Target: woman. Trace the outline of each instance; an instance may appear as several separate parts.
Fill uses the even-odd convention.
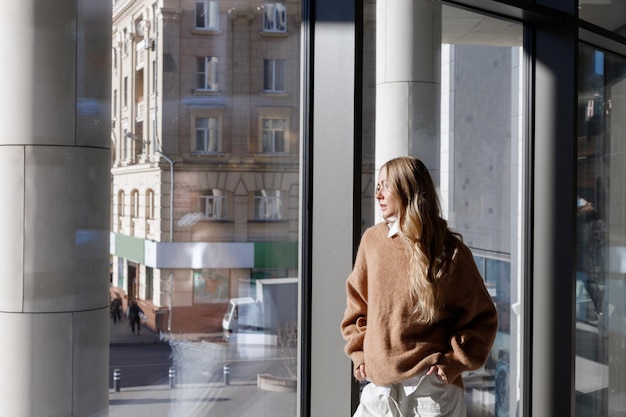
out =
[[[353,270],[347,280],[347,305],[340,329],[346,342],[345,351],[353,362],[355,379],[372,382],[364,387],[356,416],[466,416],[461,372],[480,368],[487,359],[497,331],[497,312],[474,262],[471,252],[463,243],[461,236],[450,231],[445,220],[441,218],[439,203],[435,188],[427,169],[420,160],[410,157],[401,157],[389,161],[381,167],[375,195],[385,221],[370,228],[363,235]]]

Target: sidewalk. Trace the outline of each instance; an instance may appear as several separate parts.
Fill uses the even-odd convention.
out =
[[[127,319],[122,319],[121,322],[113,323],[113,319],[109,321],[110,325],[109,327],[110,331],[110,345],[129,345],[152,344],[157,343],[161,340],[161,335],[142,325],[139,334],[137,332],[133,333],[131,330],[129,322]]]
[[[296,415],[296,393],[290,393],[263,391],[256,386],[256,380],[245,382],[234,382],[228,386],[217,384],[177,386],[173,389],[166,385],[125,389],[118,392],[110,390],[109,401],[109,417],[189,417],[204,416],[227,417],[292,417]]]
[[[229,386],[221,382],[210,382],[202,384],[179,384],[172,388],[168,385],[160,385],[122,388],[119,393],[113,389],[109,389],[109,417],[192,417],[201,416],[230,417],[292,417],[296,415],[296,400],[297,396],[295,392],[276,392],[264,390],[258,387],[256,380],[238,381],[230,381]],[[140,334],[132,333],[127,320],[115,323],[110,319],[110,345],[133,345],[170,343],[166,340],[162,340],[160,334],[142,326]],[[205,339],[207,335],[186,335],[185,339],[195,346],[193,341]],[[205,352],[200,349],[197,353],[204,356]]]

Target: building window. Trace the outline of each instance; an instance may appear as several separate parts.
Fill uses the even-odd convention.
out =
[[[283,92],[286,90],[285,85],[285,60],[277,59],[264,59],[263,86],[263,91],[279,92]]]
[[[200,90],[217,91],[218,89],[217,69],[218,61],[218,57],[197,57],[196,74],[196,89]]]
[[[135,189],[131,191],[131,214],[130,212],[131,217],[135,218],[139,217],[139,191]]]
[[[155,202],[154,197],[154,191],[150,189],[148,189],[147,191],[146,189],[145,204],[145,217],[148,219],[154,219],[154,212],[155,214],[154,205]]]
[[[215,117],[196,117],[194,122],[195,132],[195,138],[194,151],[201,153],[215,153],[221,151],[219,143],[219,119]]]
[[[285,4],[281,3],[267,3],[264,5],[263,24],[263,32],[286,32],[286,8]]]
[[[254,218],[257,220],[277,220],[282,219],[283,214],[281,190],[261,190],[256,192],[255,191],[254,202]]]
[[[157,89],[157,79],[158,81],[157,72],[157,64],[155,60],[153,60],[152,63],[152,92],[153,94],[156,93]]]
[[[286,128],[287,124],[286,119],[263,118],[262,121],[262,153],[279,153],[286,152]]]
[[[113,119],[117,118],[118,104],[118,92],[116,88],[113,92],[113,113],[112,115]]]
[[[125,215],[124,204],[125,196],[125,192],[122,190],[121,189],[118,193],[118,216],[121,217]]]
[[[128,55],[128,49],[127,45],[128,37],[128,32],[126,28],[124,28],[123,31],[123,53],[126,55]]]
[[[221,303],[228,302],[230,291],[230,271],[227,269],[210,269],[206,268],[204,269],[193,270],[193,300],[194,304],[200,304]]]
[[[124,77],[123,88],[123,107],[126,108],[127,108],[128,104],[128,76]]]
[[[197,29],[212,30],[219,30],[219,1],[196,1],[195,12],[195,26]]]
[[[226,195],[222,190],[216,189],[212,189],[205,193],[199,197],[199,210],[204,216],[207,219],[217,220],[226,218]]]

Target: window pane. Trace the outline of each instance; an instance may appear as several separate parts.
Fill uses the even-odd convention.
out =
[[[124,312],[132,299],[142,308],[141,334],[133,333],[127,323],[111,325],[111,368],[122,371],[122,393],[111,390],[110,415],[151,413],[155,404],[169,416],[213,415],[223,417],[247,415],[252,410],[271,409],[274,416],[296,416],[297,300],[300,273],[298,263],[300,147],[296,144],[300,135],[297,123],[286,124],[287,117],[299,120],[300,97],[296,90],[288,96],[260,94],[267,85],[271,90],[299,84],[300,30],[275,36],[261,36],[264,31],[281,31],[302,19],[299,2],[290,2],[289,14],[284,5],[258,4],[245,6],[209,1],[176,2],[175,9],[148,0],[123,3],[113,8],[113,44],[128,44],[127,52],[119,54],[112,81],[116,95],[118,121],[113,128],[116,152],[111,168],[115,210],[112,228],[111,284],[116,290],[125,295]],[[123,158],[124,144],[133,149],[123,133],[124,127],[150,143],[138,158]],[[275,66],[275,56],[295,64],[287,75],[282,62]],[[122,33],[128,27],[144,27],[142,36]],[[154,49],[136,48],[144,40],[155,41]],[[138,190],[139,209],[131,203],[131,190]],[[140,102],[144,104],[145,121],[134,112]],[[140,81],[157,89],[137,88]],[[279,159],[267,154],[280,151]]]
[[[580,48],[579,83],[579,112],[578,143],[577,215],[576,330],[576,416],[593,415],[603,417],[626,414],[626,403],[622,400],[626,394],[626,333],[624,325],[626,321],[626,296],[624,259],[626,255],[626,224],[622,218],[626,208],[626,196],[623,191],[626,166],[623,126],[623,118],[611,116],[623,114],[626,109],[625,95],[626,91],[626,59],[582,44]]]
[[[275,84],[274,89],[278,91],[285,91],[285,60],[276,60],[275,65]]]
[[[582,19],[622,36],[626,36],[626,2],[620,1],[610,1],[606,0],[602,1],[594,0],[578,0],[579,8],[579,17]]]
[[[522,299],[522,249],[520,235],[524,221],[522,187],[526,174],[522,169],[524,158],[520,150],[524,148],[522,101],[523,82],[522,65],[522,26],[513,23],[434,3],[419,2],[420,7],[407,7],[408,3],[385,2],[384,8],[374,0],[368,0],[364,7],[364,54],[363,97],[376,97],[363,103],[363,170],[361,180],[363,229],[382,220],[373,191],[380,166],[389,159],[403,155],[413,155],[422,160],[432,173],[442,205],[442,214],[452,228],[463,236],[464,243],[472,250],[475,261],[498,311],[499,326],[495,342],[485,365],[480,369],[463,373],[468,416],[517,416],[522,374],[519,306]],[[430,62],[437,70],[433,76],[418,71],[415,63]],[[431,38],[423,39],[423,30],[440,37],[438,47],[434,47]],[[400,56],[419,57],[419,61],[403,60]],[[376,68],[385,68],[385,74],[376,74]],[[408,74],[421,74],[413,80]],[[408,114],[405,121],[398,114]]]
[[[204,2],[196,2],[195,14],[196,16],[196,27],[200,28],[204,28],[205,26],[205,15]]]

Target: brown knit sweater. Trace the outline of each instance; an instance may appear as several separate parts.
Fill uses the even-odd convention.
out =
[[[405,241],[397,235],[388,238],[389,229],[384,222],[366,230],[362,238],[353,270],[347,280],[347,306],[341,325],[341,331],[346,343],[345,351],[356,367],[365,362],[367,378],[378,385],[388,385],[411,378],[437,364],[442,366],[449,382],[463,387],[461,372],[476,369],[483,365],[487,359],[497,331],[497,313],[493,302],[476,267],[470,250],[460,242],[448,277],[441,279],[440,298],[443,304],[438,321],[433,324],[420,323],[410,317],[413,310],[409,289],[409,253]]]

